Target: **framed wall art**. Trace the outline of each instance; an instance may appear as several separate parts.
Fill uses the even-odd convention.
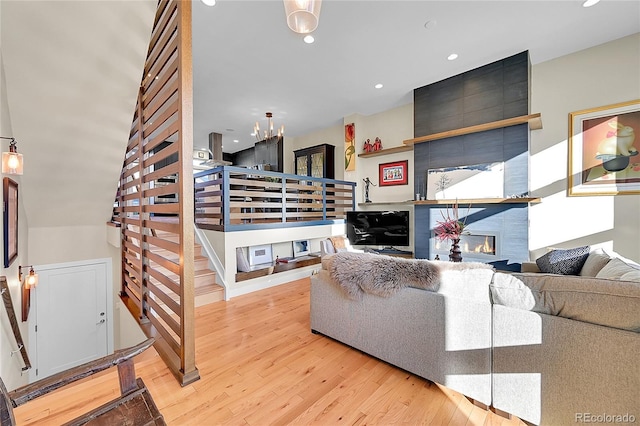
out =
[[[356,163],[355,165],[356,158],[355,151],[356,153],[355,142],[355,123],[345,124],[345,171],[355,171]]]
[[[640,138],[640,99],[627,102],[569,113],[568,196],[577,196],[640,194]]]
[[[18,255],[18,184],[6,176],[3,180],[3,231],[4,267],[8,268]]]
[[[272,247],[271,244],[252,246],[249,247],[249,262],[250,266],[269,264],[273,263]]]
[[[296,258],[308,255],[310,254],[310,241],[308,240],[295,240],[297,241],[292,241],[292,245],[293,257]]]
[[[461,166],[431,169],[427,170],[427,188],[426,199],[431,200],[463,198],[504,198],[504,162],[495,162],[472,165],[465,165]]]
[[[408,184],[408,159],[403,161],[384,163],[379,164],[379,186],[405,185]]]

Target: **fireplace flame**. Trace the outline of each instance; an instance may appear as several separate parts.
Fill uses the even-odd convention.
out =
[[[489,236],[485,236],[484,242],[477,244],[474,248],[469,247],[468,242],[465,242],[463,252],[472,253],[477,253],[494,254],[494,250],[489,240]]]
[[[482,254],[495,255],[495,249],[492,243],[494,239],[493,236],[485,235],[484,241],[475,243],[464,240],[460,242],[461,253],[477,253]],[[449,245],[442,241],[436,240],[434,245],[434,249],[440,251],[444,251],[449,249]],[[479,234],[477,237],[481,237]]]

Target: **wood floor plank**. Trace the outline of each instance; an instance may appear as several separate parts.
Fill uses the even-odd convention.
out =
[[[145,382],[156,404],[169,425],[366,425],[403,423],[409,425],[525,425],[517,419],[508,420],[475,406],[461,394],[413,375],[324,336],[311,334],[309,320],[309,278],[200,307],[196,311],[196,362],[201,379],[184,387],[180,386],[153,348],[136,357],[136,372]],[[63,423],[118,395],[119,391],[116,369],[112,369],[24,405],[15,410],[18,425],[51,425]]]
[[[473,406],[466,423],[467,426],[482,426],[486,419],[488,411],[476,406]]]

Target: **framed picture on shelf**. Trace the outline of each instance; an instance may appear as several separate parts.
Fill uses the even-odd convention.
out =
[[[408,160],[403,160],[403,161],[384,163],[379,164],[379,186],[383,186],[404,185],[408,184]]]
[[[626,102],[569,113],[568,196],[576,196],[640,194],[640,139],[635,136],[640,133],[640,100]]]
[[[3,233],[4,267],[7,269],[18,256],[18,183],[7,177],[3,178]]]
[[[427,182],[427,189],[426,198],[430,200],[466,198],[504,198],[504,162],[494,162],[472,165],[467,165],[452,167],[428,169],[426,178]]]
[[[296,241],[292,241],[293,255],[294,258],[305,256],[310,254],[310,241],[308,240],[298,240]]]
[[[250,266],[260,265],[265,264],[270,264],[273,262],[272,247],[271,244],[252,246],[249,247],[249,262]]]

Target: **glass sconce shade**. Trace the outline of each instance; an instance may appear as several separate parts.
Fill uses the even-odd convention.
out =
[[[285,11],[289,28],[296,33],[305,34],[313,32],[318,26],[320,12],[322,0],[284,0]]]
[[[30,268],[28,274],[24,278],[24,289],[28,289],[36,287],[38,284],[39,278],[32,265],[20,265],[18,271],[19,269],[19,281],[23,281],[23,276],[22,269],[28,267]]]
[[[30,272],[27,276],[25,281],[25,285],[28,288],[36,287],[38,283],[38,274],[34,273],[34,272],[32,268]]]
[[[23,175],[23,155],[17,152],[9,151],[11,152],[2,152],[2,173],[6,174]]]

